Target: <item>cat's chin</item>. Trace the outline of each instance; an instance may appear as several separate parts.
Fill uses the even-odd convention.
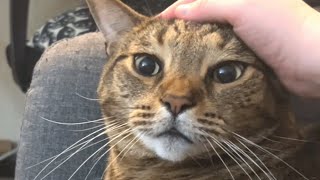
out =
[[[196,145],[185,139],[181,137],[171,136],[167,135],[158,137],[153,137],[144,135],[140,137],[140,139],[144,144],[147,148],[154,152],[156,155],[165,160],[171,161],[173,162],[177,162],[185,160],[189,155],[194,155],[197,151]]]

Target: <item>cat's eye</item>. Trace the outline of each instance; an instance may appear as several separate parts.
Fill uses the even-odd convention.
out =
[[[151,55],[144,54],[142,55],[136,55],[134,58],[134,64],[135,68],[139,74],[140,74],[144,76],[153,76],[157,74],[161,71],[161,67],[159,63],[159,60],[155,57]]]
[[[213,77],[216,82],[224,84],[226,83],[230,83],[240,78],[243,73],[245,69],[245,65],[243,63],[237,62],[232,62],[228,63],[224,63],[213,70]]]

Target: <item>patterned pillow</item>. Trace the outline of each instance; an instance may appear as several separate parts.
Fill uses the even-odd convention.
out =
[[[27,45],[32,48],[35,48],[42,51],[48,47],[53,43],[64,38],[71,38],[85,33],[97,31],[97,28],[91,15],[88,7],[84,6],[66,12],[52,19],[48,20],[46,24],[41,27],[34,35]],[[175,2],[176,0],[129,0],[121,0],[125,3],[139,12],[145,15],[153,15],[159,13],[171,4]]]
[[[71,38],[83,34],[90,32],[93,32],[97,30],[97,28],[93,20],[87,7],[78,7],[78,8],[66,12],[54,18],[49,20],[38,30],[27,44],[29,46],[37,49],[43,51],[52,44],[57,41],[66,38]]]

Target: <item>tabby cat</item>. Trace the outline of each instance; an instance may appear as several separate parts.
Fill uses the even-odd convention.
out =
[[[256,179],[285,180],[320,179],[319,147],[315,139],[311,142],[303,140],[307,138],[307,133],[298,127],[291,112],[286,91],[281,86],[271,72],[247,46],[235,36],[230,25],[211,23],[198,24],[181,20],[164,20],[157,17],[146,17],[137,13],[119,1],[111,0],[87,0],[94,18],[106,40],[106,52],[109,59],[104,69],[98,90],[100,102],[110,142],[108,162],[105,180],[160,180],[164,179],[181,180],[225,180],[234,179],[239,180]]]

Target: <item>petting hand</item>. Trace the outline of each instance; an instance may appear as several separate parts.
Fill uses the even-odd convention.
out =
[[[293,92],[301,96],[320,98],[320,13],[310,7],[301,0],[206,0],[179,0],[159,15],[164,19],[178,18],[203,22],[203,21],[228,23],[232,25],[236,34],[262,59],[274,70],[284,85]]]

